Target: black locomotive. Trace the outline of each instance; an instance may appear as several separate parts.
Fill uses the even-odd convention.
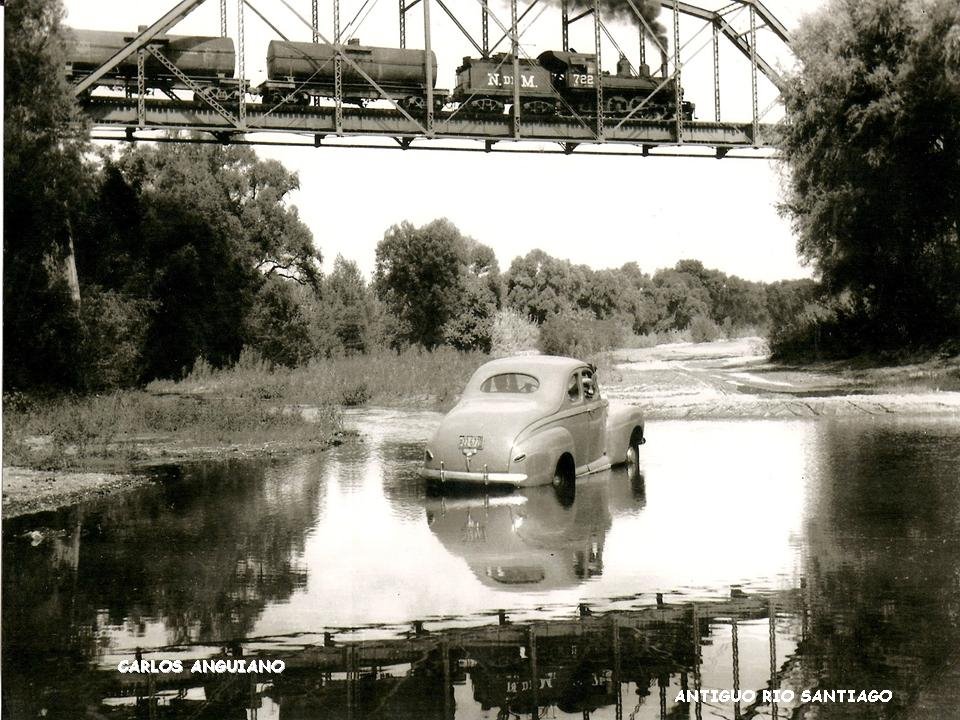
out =
[[[597,86],[599,82],[605,114],[615,117],[676,118],[676,81],[653,75],[645,64],[635,73],[624,57],[620,59],[615,76],[600,70],[595,54],[548,50],[535,59],[519,60],[520,114],[545,119],[597,114]],[[430,62],[434,87],[437,79],[437,56],[423,50],[364,46],[351,39],[343,49],[350,61],[341,63],[341,96],[344,103],[363,107],[377,100],[390,99],[409,112],[422,112],[427,104],[426,65]],[[307,107],[314,98],[333,100],[335,95],[335,49],[332,44],[270,41],[267,53],[267,80],[249,91],[271,106]],[[435,111],[484,116],[504,114],[514,103],[513,57],[503,53],[484,58],[463,57],[453,92],[434,90]],[[235,76],[235,49],[230,38],[191,36],[160,36],[163,53],[205,94],[220,101],[235,99],[240,85]],[[132,34],[72,29],[69,34],[67,74],[70,81],[80,80],[130,41]],[[148,55],[144,69],[145,89],[161,91],[175,99],[175,90],[194,90],[156,59]],[[132,56],[101,78],[97,84],[133,94],[139,92],[136,56]],[[680,111],[686,120],[693,119],[694,104],[682,100]]]

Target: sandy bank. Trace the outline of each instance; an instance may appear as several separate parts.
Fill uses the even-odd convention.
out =
[[[54,509],[99,498],[139,487],[148,482],[145,476],[125,473],[46,471],[15,467],[5,467],[3,471],[2,502],[2,515],[4,519],[21,515]]]

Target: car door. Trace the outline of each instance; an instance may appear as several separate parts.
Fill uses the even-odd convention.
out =
[[[609,461],[606,455],[606,434],[608,407],[608,402],[602,397],[595,373],[591,368],[585,368],[580,371],[581,379],[581,386],[588,417],[588,440],[590,469],[595,470],[606,465]]]
[[[563,405],[559,415],[560,424],[568,430],[573,440],[573,450],[577,475],[588,472],[591,460],[590,431],[590,416],[588,408],[584,400],[581,384],[580,370],[574,372],[569,376],[563,401]]]

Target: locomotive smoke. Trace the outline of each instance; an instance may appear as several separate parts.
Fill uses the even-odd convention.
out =
[[[633,5],[643,18],[664,50],[668,49],[668,40],[667,29],[658,19],[662,7],[657,0],[632,0]],[[640,26],[641,24],[629,0],[600,0],[601,15],[608,17],[613,17]],[[572,4],[582,10],[591,10],[594,4],[588,0],[575,0]]]

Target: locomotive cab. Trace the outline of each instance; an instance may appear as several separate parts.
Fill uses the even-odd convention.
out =
[[[538,56],[539,63],[551,73],[555,87],[558,91],[574,92],[586,90],[594,91],[598,70],[595,55],[570,51],[546,51]]]

